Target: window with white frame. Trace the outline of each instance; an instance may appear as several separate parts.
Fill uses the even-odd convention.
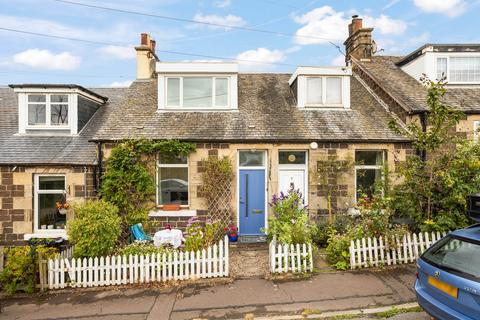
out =
[[[27,101],[27,121],[28,127],[45,127],[60,128],[64,127],[68,129],[69,123],[68,119],[69,115],[69,98],[67,94],[28,94]]]
[[[180,77],[166,77],[166,107],[177,107],[189,109],[228,108],[230,103],[229,90],[229,77],[195,76],[184,76]]]
[[[438,57],[436,61],[437,63],[437,81],[444,77],[451,83],[476,83],[480,82],[480,56],[470,56],[466,57],[454,56],[447,57]]]
[[[329,76],[327,77],[307,77],[306,80],[307,84],[306,88],[307,92],[306,97],[306,106],[341,106],[343,102],[342,99],[342,77],[337,77]]]
[[[478,143],[479,139],[480,131],[479,133],[480,127],[480,121],[474,121],[473,124],[474,132],[473,136],[474,138],[474,142],[477,143]]]
[[[383,192],[383,190],[378,190],[381,186],[383,178],[383,168],[386,161],[386,154],[385,150],[355,150],[355,161],[356,197],[357,201],[362,198],[367,197],[371,199],[378,191]]]
[[[168,157],[160,155],[157,164],[157,205],[161,205],[176,204],[184,206],[188,205],[189,192],[188,191],[189,187],[188,178],[188,162],[187,157],[182,156],[174,157]]]
[[[66,204],[66,183],[64,175],[35,175],[35,191],[34,195],[35,201],[34,206],[34,219],[35,231],[48,232],[55,232],[55,230],[64,230],[67,219],[66,211],[61,209],[60,204]]]

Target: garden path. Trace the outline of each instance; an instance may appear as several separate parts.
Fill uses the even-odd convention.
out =
[[[268,275],[269,268],[268,259],[268,245],[265,241],[261,243],[240,243],[230,244],[230,273],[232,277],[237,279],[256,278],[263,278]]]

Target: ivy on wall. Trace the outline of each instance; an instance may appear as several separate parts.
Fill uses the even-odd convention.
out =
[[[187,142],[181,142],[177,140],[163,140],[159,141],[143,140],[137,140],[124,141],[116,145],[112,150],[106,165],[106,171],[102,179],[102,183],[100,192],[100,196],[105,200],[116,205],[119,209],[120,215],[124,217],[127,226],[133,224],[146,221],[148,216],[149,206],[154,199],[155,189],[155,160],[158,153],[166,157],[187,156],[196,150],[196,144]]]

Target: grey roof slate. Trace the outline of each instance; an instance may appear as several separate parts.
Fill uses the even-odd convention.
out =
[[[88,142],[100,124],[105,121],[104,116],[105,111],[112,107],[112,104],[117,104],[126,88],[101,88],[90,89],[100,95],[109,97],[109,102],[101,106],[94,116],[84,129],[76,136],[44,136],[18,135],[18,106],[16,93],[10,88],[0,88],[0,89],[0,164],[20,165],[23,164],[48,164],[52,165],[59,164],[84,165],[94,164],[96,160],[96,151],[95,143]]]
[[[368,61],[364,60],[360,61],[354,61],[375,80],[380,86],[403,106],[409,113],[422,112],[427,110],[427,91],[425,87],[401,69],[397,64],[404,57],[390,56],[374,56]],[[464,88],[448,86],[445,98],[445,102],[454,107],[467,113],[480,113],[480,86]]]
[[[240,142],[263,141],[282,141],[286,142],[301,141],[405,141],[406,138],[391,131],[388,127],[390,116],[385,110],[355,77],[351,77],[351,110],[300,110],[295,105],[294,96],[288,84],[289,74],[239,74],[238,85],[238,111],[216,112],[157,112],[157,82],[153,80],[148,82],[133,82],[121,103],[115,108],[110,108],[105,116],[106,120],[93,137],[94,140],[119,140],[127,138],[176,139],[194,141],[217,141]]]

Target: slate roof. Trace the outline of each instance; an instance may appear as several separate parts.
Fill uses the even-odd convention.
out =
[[[174,139],[197,141],[252,142],[257,141],[269,142],[330,141],[368,141],[372,142],[405,141],[406,138],[391,131],[388,127],[390,116],[378,102],[355,77],[351,77],[351,110],[301,110],[296,107],[294,96],[288,84],[290,74],[239,74],[238,85],[238,110],[225,112],[157,112],[157,81],[134,82],[127,91],[125,97],[116,108],[110,108],[105,116],[106,119],[92,139],[101,141],[119,140],[127,138]]]
[[[363,60],[361,61],[356,60],[356,64],[369,74],[376,82],[406,109],[406,111],[413,113],[427,111],[427,106],[426,99],[427,95],[427,91],[425,87],[401,69],[397,64],[404,57],[394,56],[374,56],[368,61]],[[447,92],[445,96],[445,102],[467,113],[480,113],[480,86],[467,88],[453,87],[447,87]]]
[[[94,164],[96,160],[96,147],[94,143],[88,142],[102,121],[105,121],[104,117],[105,111],[109,109],[120,100],[125,88],[98,88],[90,89],[102,96],[107,96],[110,101],[106,104],[101,106],[92,119],[78,136],[44,136],[18,135],[18,107],[17,96],[11,88],[1,87],[0,93],[0,164],[18,165],[25,164],[46,164],[53,165],[58,164],[87,165]]]

